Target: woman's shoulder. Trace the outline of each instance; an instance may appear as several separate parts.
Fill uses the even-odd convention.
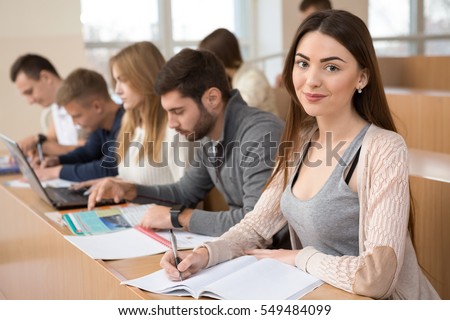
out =
[[[263,71],[256,67],[248,63],[244,63],[236,72],[234,76],[233,77],[233,82],[248,81],[261,81],[268,84],[268,80]]]
[[[364,139],[366,143],[375,144],[385,143],[392,144],[397,144],[407,146],[402,136],[398,133],[394,131],[381,128],[373,124],[371,124],[368,130]]]
[[[372,124],[369,128],[364,138],[363,143],[363,149],[365,149],[371,153],[373,152],[378,154],[383,153],[391,154],[392,153],[407,153],[408,151],[406,143],[403,137],[398,133],[390,130],[384,129]]]

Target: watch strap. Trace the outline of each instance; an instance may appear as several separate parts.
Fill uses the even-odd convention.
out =
[[[174,228],[180,228],[184,227],[179,223],[179,216],[181,213],[185,208],[186,207],[182,205],[178,205],[173,207],[170,209],[170,215],[171,223]]]

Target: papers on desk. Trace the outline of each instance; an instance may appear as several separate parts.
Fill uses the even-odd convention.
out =
[[[69,187],[76,182],[60,179],[55,179],[51,180],[43,181],[41,183],[44,188],[49,187],[59,188],[62,187]],[[12,180],[4,182],[6,183],[4,184],[9,187],[22,188],[30,188],[30,185],[26,179],[22,178],[18,179]]]
[[[93,210],[83,210],[71,211],[69,210],[60,212],[62,219],[74,235],[96,235],[119,231],[134,227],[140,223],[145,213],[152,204],[142,205],[121,205],[97,208]],[[50,218],[52,218],[50,213],[45,214]]]
[[[163,269],[146,276],[132,280],[122,282],[122,284],[134,286],[150,292],[178,296],[190,296],[197,298],[204,296],[218,299],[249,300],[285,300],[298,299],[322,284],[322,281],[304,272],[297,268],[272,259],[257,260],[254,256],[243,256],[201,271],[192,277],[182,281],[174,282],[168,279]]]
[[[162,253],[166,251],[170,248],[169,231],[161,231],[155,232],[135,227],[126,230],[99,235],[85,236],[65,236],[65,238],[93,259],[111,260],[132,258]],[[215,238],[182,231],[176,231],[178,249],[192,249],[205,242]]]
[[[76,235],[101,234],[107,232],[111,232],[133,227],[138,223],[144,214],[148,207],[148,205],[140,206],[135,206],[129,203],[100,207],[93,210],[79,209],[71,209],[67,210],[46,212],[45,216],[62,227],[68,227],[71,232]],[[129,216],[136,215],[133,219],[131,217],[127,220],[134,220],[127,223],[122,223],[122,228],[119,223],[107,223],[109,215],[111,221],[126,219],[123,217],[115,217],[123,213],[127,216],[126,212],[129,212]],[[134,209],[124,209],[129,206],[134,206]]]
[[[132,258],[162,253],[166,251],[170,248],[169,231],[151,231],[138,226],[142,219],[145,213],[152,204],[141,205],[125,204],[99,208],[92,210],[69,210],[58,212],[49,212],[45,215],[59,224],[62,220],[74,235],[64,237],[70,242],[91,257],[95,259],[111,260]],[[177,240],[179,249],[191,249],[201,244],[215,238],[182,231],[176,231]],[[58,215],[60,218],[58,222]]]
[[[19,167],[15,164],[10,162],[10,160],[8,156],[0,156],[0,175],[12,174],[16,174],[20,172],[20,171]]]

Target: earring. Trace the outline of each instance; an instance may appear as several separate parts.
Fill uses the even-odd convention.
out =
[[[362,88],[359,88],[358,91],[359,94],[363,93],[362,92]]]

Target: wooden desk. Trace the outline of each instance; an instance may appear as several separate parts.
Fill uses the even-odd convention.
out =
[[[159,269],[160,255],[124,260],[109,261],[93,260],[62,237],[71,233],[68,229],[61,227],[47,218],[43,213],[54,210],[38,197],[31,189],[6,188],[3,184],[6,180],[17,179],[20,176],[2,176],[0,180],[0,212],[1,216],[0,231],[0,293],[7,299],[166,299],[185,299],[154,294],[132,287],[120,285],[120,281],[142,276]],[[356,296],[325,284],[304,297],[306,299],[365,299],[365,297]]]

